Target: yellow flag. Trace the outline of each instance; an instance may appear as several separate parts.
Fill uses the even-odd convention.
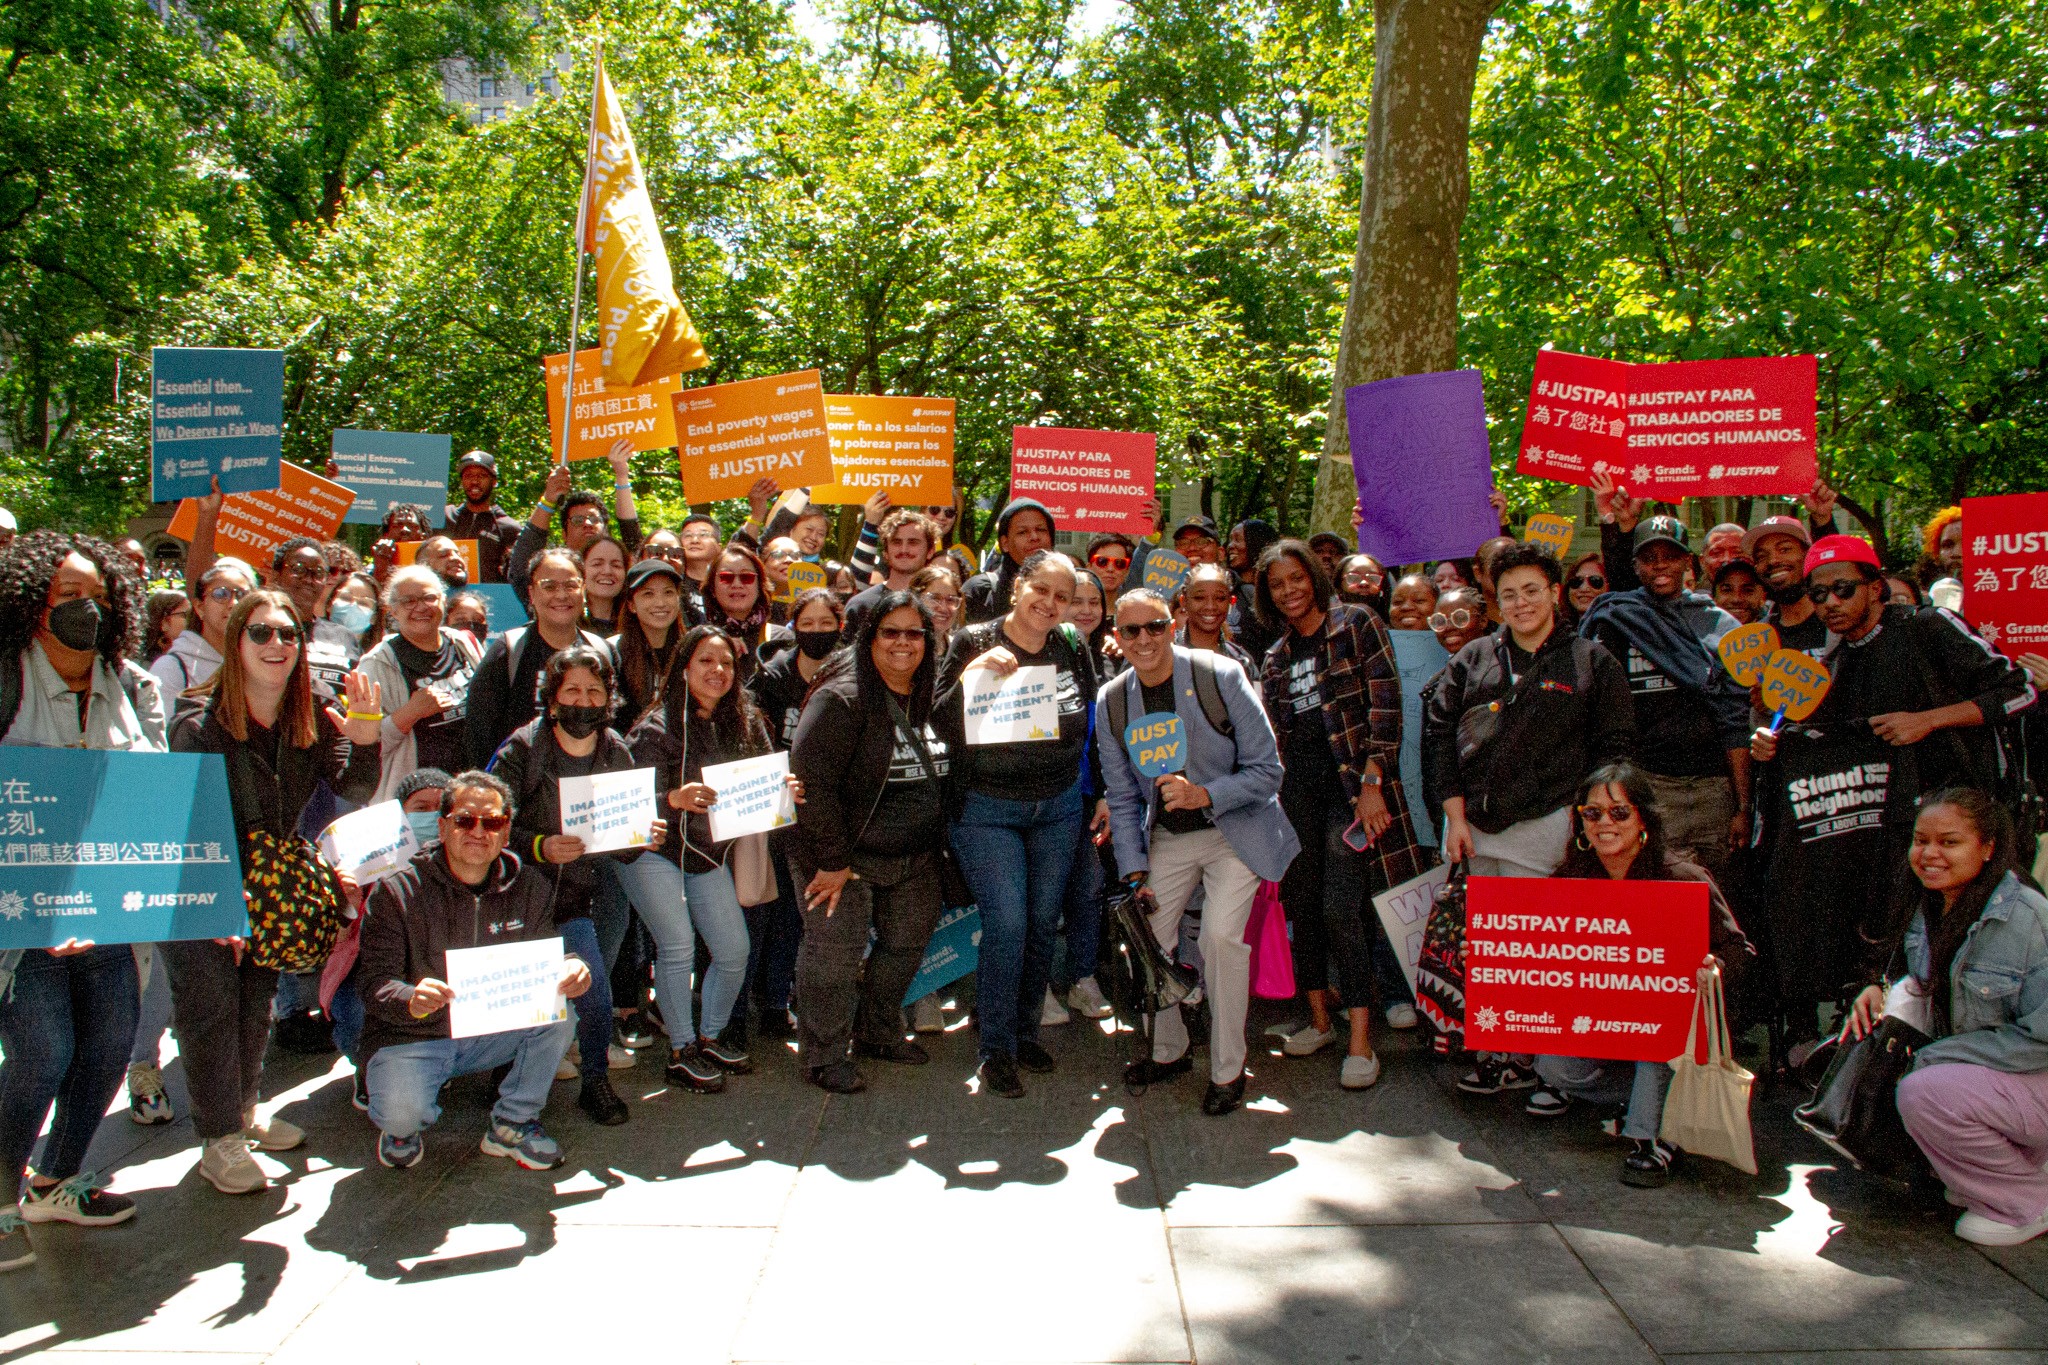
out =
[[[598,67],[585,248],[595,256],[602,373],[607,384],[635,386],[703,367],[710,361],[700,337],[675,290],[670,264],[645,184],[635,146],[607,74]]]

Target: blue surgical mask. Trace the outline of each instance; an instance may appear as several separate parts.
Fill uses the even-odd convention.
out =
[[[423,845],[438,838],[438,813],[430,811],[423,812],[407,811],[406,818],[416,840]]]
[[[354,634],[360,634],[370,628],[373,620],[373,611],[359,603],[344,600],[335,602],[330,608],[329,619]]]

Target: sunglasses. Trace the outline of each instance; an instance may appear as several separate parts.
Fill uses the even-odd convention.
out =
[[[658,558],[670,563],[679,565],[683,563],[685,558],[683,550],[680,546],[658,546],[649,548],[646,552],[647,557]]]
[[[1618,825],[1627,821],[1635,815],[1635,809],[1628,805],[1617,805],[1605,807],[1594,805],[1584,805],[1577,808],[1582,824],[1593,824],[1605,822],[1611,822]]]
[[[330,576],[330,569],[325,565],[288,565],[281,571],[285,577],[312,582],[325,582]]]
[[[719,571],[716,575],[716,580],[720,585],[750,587],[756,584],[758,576],[752,572]]]
[[[217,603],[232,603],[237,602],[247,595],[250,590],[229,585],[219,585],[209,590],[206,594],[208,599]]]
[[[1130,624],[1119,624],[1116,628],[1118,635],[1125,640],[1134,641],[1143,636],[1157,638],[1174,629],[1171,619],[1155,619],[1148,621]]]
[[[511,823],[511,816],[504,814],[480,815],[464,811],[448,817],[457,829],[466,832],[474,831],[480,828],[486,833],[493,834],[502,833],[508,829]]]
[[[1131,560],[1127,557],[1119,557],[1103,555],[1091,556],[1090,563],[1099,568],[1115,570],[1126,569],[1130,566]]]
[[[923,640],[925,634],[922,628],[899,628],[882,626],[877,628],[876,635],[878,640],[888,643]]]
[[[1440,631],[1449,628],[1463,628],[1470,625],[1474,619],[1472,611],[1465,608],[1458,608],[1447,614],[1440,612],[1434,613],[1427,619],[1431,629]]]
[[[288,646],[296,646],[300,639],[300,632],[296,626],[275,626],[265,623],[247,624],[244,629],[244,637],[260,646],[266,646],[275,641]]]
[[[1569,586],[1574,589],[1585,587],[1603,589],[1608,585],[1604,576],[1593,574],[1577,576],[1571,580]]]
[[[1859,580],[1840,580],[1827,585],[1816,585],[1807,589],[1805,595],[1809,602],[1817,606],[1825,604],[1830,596],[1843,602],[1850,599],[1866,585]]]

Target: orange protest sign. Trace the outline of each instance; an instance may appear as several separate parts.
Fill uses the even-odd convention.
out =
[[[1726,632],[1716,648],[1730,676],[1738,683],[1746,687],[1754,685],[1762,673],[1765,664],[1780,647],[1779,634],[1769,622],[1758,622]]]
[[[1524,543],[1541,547],[1560,559],[1566,554],[1575,536],[1576,524],[1573,518],[1551,513],[1542,513],[1528,518],[1522,539]]]
[[[821,377],[813,370],[685,390],[672,396],[685,498],[694,503],[744,496],[756,480],[768,476],[784,487],[824,485],[833,479],[832,455],[824,418]]]
[[[820,504],[863,504],[875,491],[885,491],[898,506],[942,505],[951,503],[956,403],[950,399],[872,395],[825,395],[823,408],[837,483],[812,487],[810,501]]]
[[[1831,686],[1831,676],[1824,665],[1803,652],[1782,648],[1771,654],[1762,667],[1760,681],[1764,708],[1796,721],[1807,719],[1819,705]]]
[[[354,490],[285,460],[280,464],[281,488],[231,494],[224,497],[216,525],[215,546],[217,553],[243,558],[260,567],[267,564],[274,548],[289,538],[302,535],[325,541],[332,537],[355,499]],[[173,536],[190,543],[197,526],[197,500],[183,499],[167,530]]]
[[[481,581],[479,546],[476,539],[462,539],[451,542],[464,557],[468,570],[468,582],[473,584]],[[419,549],[426,541],[413,542],[398,542],[395,547],[395,564],[402,567],[416,562]]]
[[[577,352],[573,414],[568,456],[571,461],[605,457],[612,443],[622,437],[632,442],[635,451],[666,449],[676,444],[674,413],[670,398],[681,386],[680,376],[663,377],[637,386],[606,385],[600,369],[600,351],[594,348]],[[545,371],[551,438],[550,459],[558,457],[562,434],[562,391],[567,372],[567,353],[545,357]]]
[[[790,600],[804,591],[815,588],[825,588],[829,586],[829,579],[824,569],[819,565],[805,561],[796,561],[789,566],[788,575]]]

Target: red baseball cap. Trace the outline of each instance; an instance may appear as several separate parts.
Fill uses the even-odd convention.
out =
[[[1858,563],[1880,570],[1881,563],[1873,546],[1867,540],[1844,534],[1835,534],[1823,537],[1811,546],[1804,563],[1804,573],[1809,576],[1819,567],[1831,563]]]
[[[1812,545],[1810,532],[1803,521],[1795,517],[1780,515],[1767,518],[1746,532],[1741,544],[1742,556],[1753,558],[1755,548],[1762,539],[1772,535],[1785,535],[1797,540],[1803,547]]]

